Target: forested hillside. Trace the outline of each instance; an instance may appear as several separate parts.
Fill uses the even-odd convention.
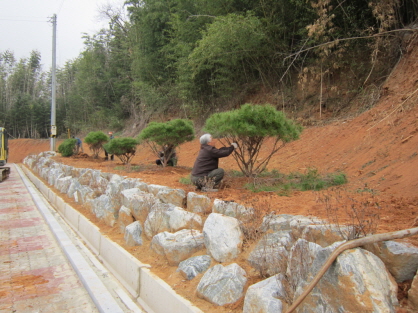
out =
[[[173,117],[193,119],[197,129],[211,113],[236,108],[245,103],[271,103],[290,117],[309,124],[351,112],[357,113],[371,108],[380,97],[382,84],[405,50],[404,42],[417,32],[418,2],[410,0],[353,0],[349,1],[329,0],[255,0],[127,0],[125,4],[128,15],[117,9],[109,7],[102,12],[109,20],[108,27],[93,35],[85,37],[85,49],[78,57],[57,70],[56,112],[58,133],[64,137],[68,128],[74,133],[85,133],[92,130],[110,129],[134,136],[151,120],[164,121]],[[50,130],[51,71],[42,67],[40,53],[34,50],[27,58],[17,60],[11,51],[0,51],[0,125],[6,127],[14,138],[47,138]]]

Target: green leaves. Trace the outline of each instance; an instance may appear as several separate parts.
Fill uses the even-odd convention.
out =
[[[58,152],[64,157],[68,157],[73,155],[76,143],[76,141],[78,140],[70,138],[72,139],[67,139],[62,143],[58,146]]]
[[[207,76],[208,83],[212,86],[213,90],[226,90],[254,78],[258,71],[257,68],[260,62],[259,58],[265,53],[267,43],[263,25],[259,19],[251,14],[244,15],[230,14],[229,15],[217,17],[214,21],[203,34],[203,38],[197,42],[197,46],[189,56],[189,61],[192,72],[192,76],[198,79],[203,75]],[[249,76],[243,75],[244,72]]]
[[[176,119],[165,123],[152,122],[141,132],[139,136],[140,140],[152,141],[161,146],[168,144],[172,145],[175,147],[185,142],[190,141],[194,139],[194,134],[193,123],[189,120],[180,119]]]
[[[193,124],[190,120],[180,119],[176,119],[164,123],[152,122],[141,132],[138,138],[148,144],[158,158],[161,150],[164,155],[163,165],[166,166],[168,161],[175,152],[176,147],[185,142],[192,141],[194,138],[194,131]]]
[[[301,127],[285,117],[281,111],[277,111],[272,105],[257,105],[245,104],[240,109],[226,112],[213,114],[206,122],[205,129],[216,137],[277,137],[286,142],[297,139],[301,131]]]
[[[103,145],[109,141],[109,137],[102,132],[100,131],[96,131],[98,132],[91,132],[85,137],[84,142],[87,143],[90,149],[93,153],[93,158],[98,158],[99,153],[103,150]]]
[[[114,154],[115,155],[121,160],[123,164],[129,164],[131,160],[135,154],[137,145],[139,144],[138,140],[137,140],[133,138],[126,137],[124,138],[116,138],[111,140],[111,141],[104,145],[104,149],[110,154]]]
[[[282,112],[278,111],[271,105],[257,105],[245,104],[239,109],[226,112],[213,114],[205,123],[205,131],[209,132],[215,137],[219,137],[228,144],[234,142],[238,143],[238,147],[233,155],[242,172],[247,176],[253,176],[257,175],[265,170],[272,156],[287,142],[298,139],[302,129],[302,127],[287,119]],[[259,152],[262,147],[266,139],[273,137],[273,143],[269,154],[263,159],[259,158]]]

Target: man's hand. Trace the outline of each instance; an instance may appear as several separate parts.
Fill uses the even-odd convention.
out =
[[[237,143],[233,143],[231,144],[234,148],[235,149],[239,148],[238,147]]]

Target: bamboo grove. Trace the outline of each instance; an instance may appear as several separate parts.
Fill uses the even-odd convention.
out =
[[[327,98],[328,103],[336,102],[342,107],[341,95],[358,94],[368,86],[381,84],[402,53],[404,36],[415,36],[418,13],[418,1],[412,0],[209,0],[126,0],[123,9],[108,7],[102,9],[102,15],[109,19],[108,27],[95,34],[84,36],[84,49],[77,58],[70,60],[57,69],[56,110],[58,134],[64,135],[69,127],[75,133],[103,129],[123,130],[127,122],[141,130],[150,121],[173,117],[195,119],[207,117],[209,113],[234,108],[249,96],[262,90],[280,96],[275,105],[283,109],[297,110],[316,91],[301,95],[303,84],[321,83],[321,91]],[[51,91],[51,72],[42,68],[40,52],[34,51],[26,58],[16,60],[12,51],[0,51],[0,126],[6,127],[14,138],[45,138],[49,136]],[[343,75],[351,75],[345,84],[338,82]]]

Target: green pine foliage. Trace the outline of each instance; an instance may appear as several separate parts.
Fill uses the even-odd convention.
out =
[[[205,130],[221,140],[229,144],[236,142],[239,146],[233,155],[242,172],[247,176],[254,176],[259,174],[265,170],[272,156],[288,142],[298,139],[302,130],[301,126],[286,118],[282,111],[277,111],[272,105],[257,105],[245,104],[239,109],[231,111],[213,114],[205,123]],[[272,138],[271,152],[263,159],[259,159],[259,152],[268,138]]]
[[[93,154],[93,158],[97,159],[100,152],[104,151],[103,146],[103,145],[109,141],[109,137],[101,131],[96,131],[98,132],[91,132],[84,138],[84,142],[88,145]]]
[[[138,137],[139,140],[149,145],[150,147],[158,158],[161,150],[165,155],[163,164],[165,167],[172,154],[178,146],[186,142],[192,141],[195,137],[193,122],[185,119],[176,119],[166,122],[150,122],[147,127],[142,130]]]
[[[104,149],[110,154],[116,155],[122,162],[124,164],[129,164],[136,152],[136,149],[139,143],[137,139],[126,137],[122,138],[114,138],[104,145]]]
[[[73,155],[74,153],[77,140],[72,138],[70,139],[66,139],[64,142],[60,144],[58,148],[58,152],[64,157],[69,157]]]

